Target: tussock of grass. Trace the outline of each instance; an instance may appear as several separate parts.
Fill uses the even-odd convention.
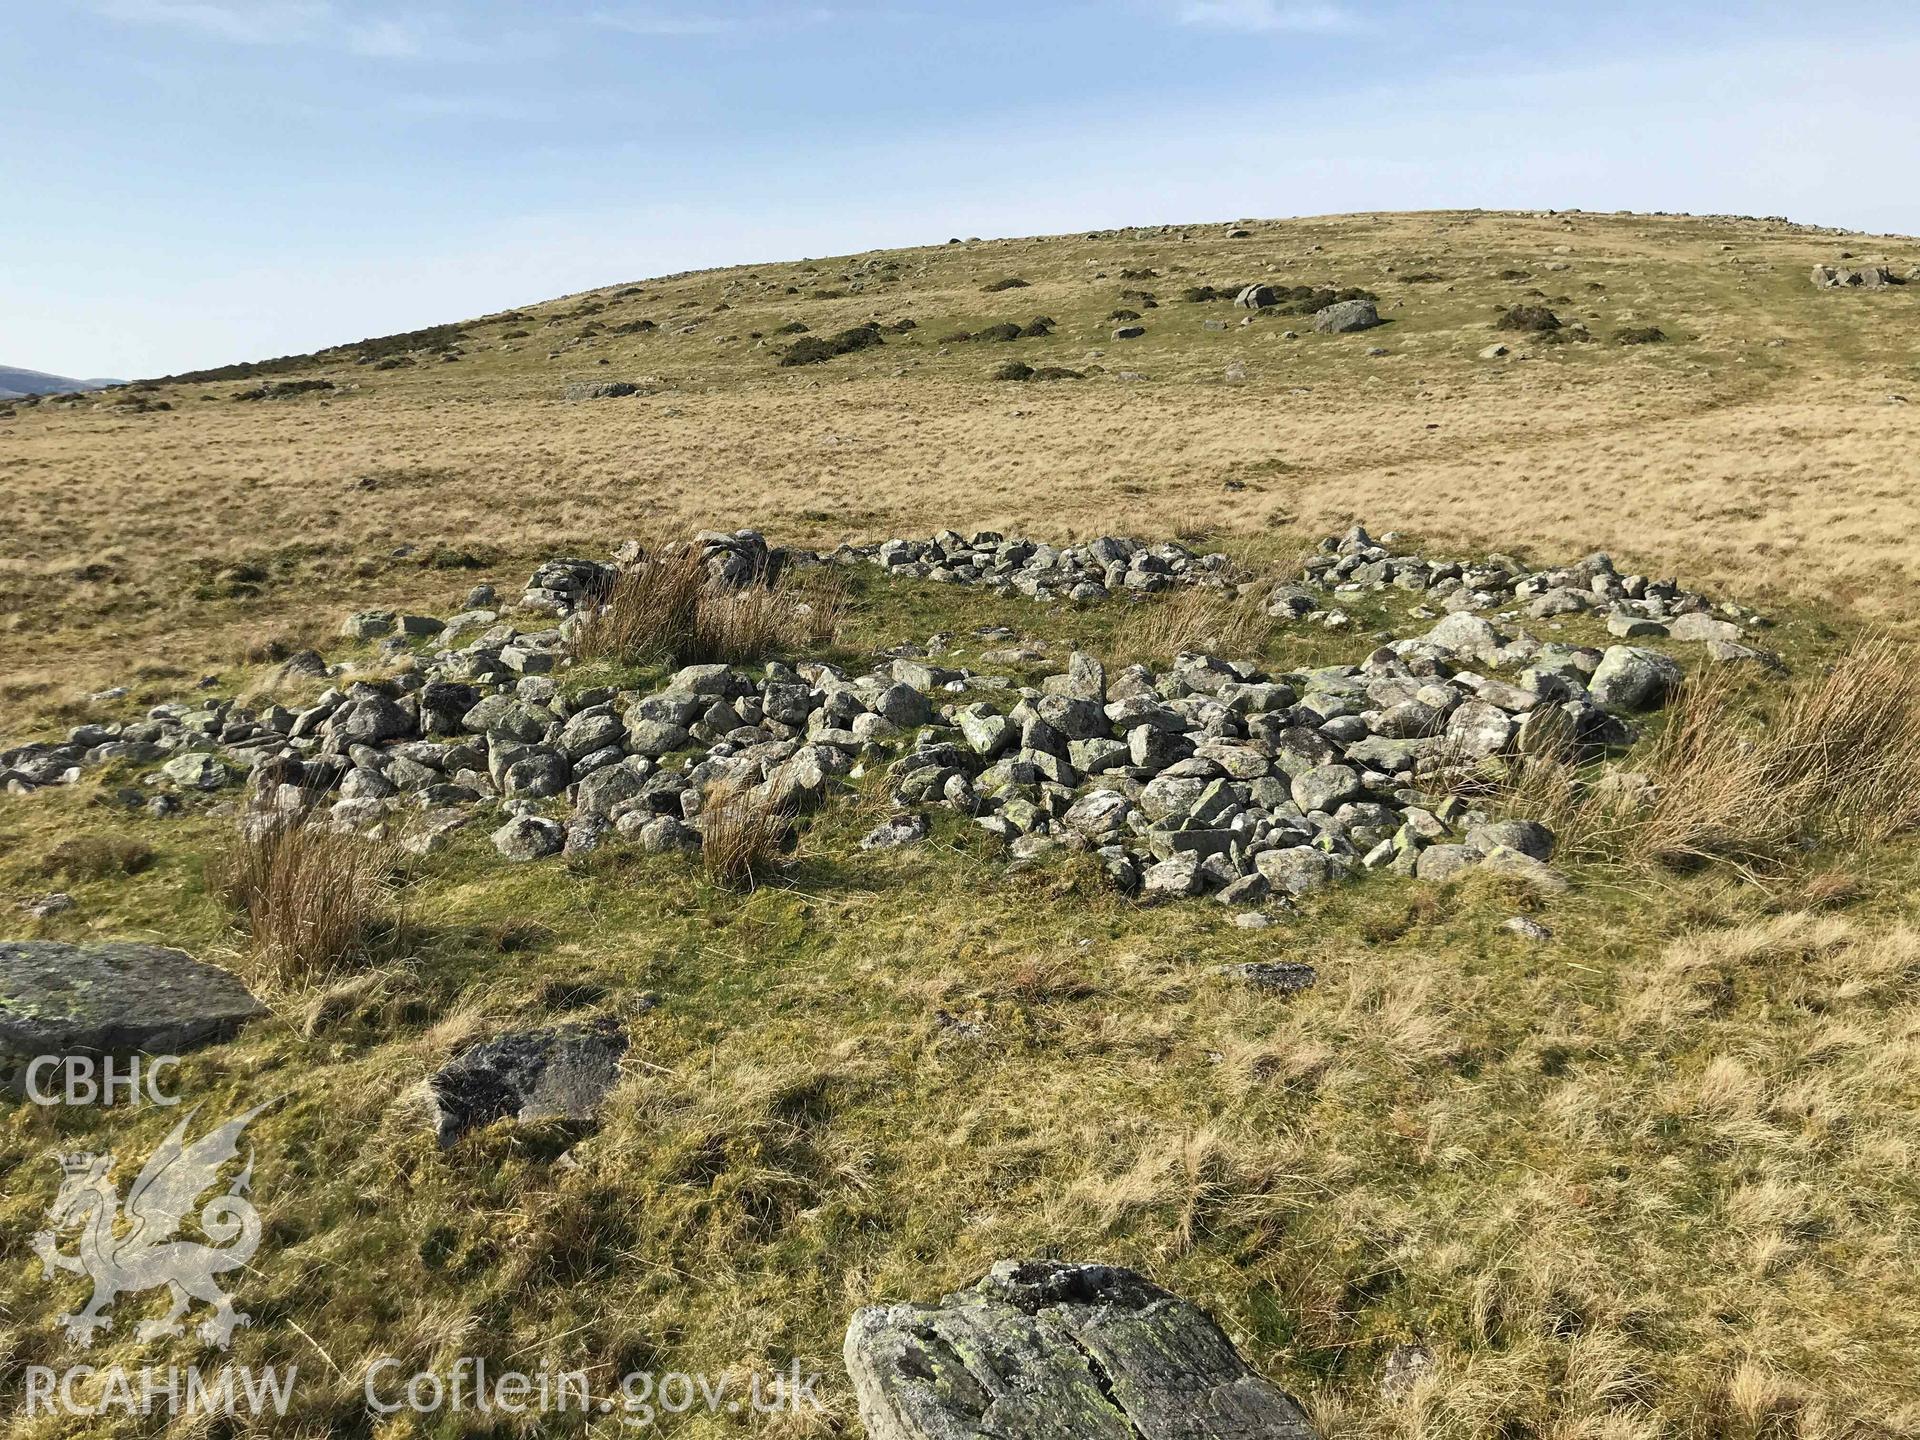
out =
[[[231,908],[246,936],[249,958],[273,982],[293,989],[322,982],[340,973],[368,967],[391,948],[401,930],[393,877],[399,859],[396,847],[293,817],[276,824],[249,823],[238,828],[229,847],[210,862],[209,888]]]
[[[1650,862],[1681,869],[1720,860],[1748,870],[1780,867],[1821,842],[1849,849],[1888,839],[1920,824],[1920,791],[1911,778],[1920,771],[1920,651],[1882,635],[1859,640],[1821,673],[1790,685],[1770,720],[1757,722],[1736,681],[1723,672],[1707,672],[1689,681],[1670,706],[1662,726],[1637,755],[1634,773],[1596,776],[1584,768],[1570,739],[1551,744],[1509,765],[1498,786],[1505,806],[1554,828],[1563,854],[1616,863]]]
[[[805,588],[791,580],[729,588],[711,579],[699,547],[689,543],[662,548],[651,560],[620,573],[598,607],[584,617],[572,643],[579,659],[624,664],[661,662],[674,665],[758,660],[774,653],[810,651],[832,641],[845,615],[845,592],[827,583]]]
[[[1185,587],[1138,603],[1114,629],[1110,649],[1115,658],[1165,661],[1184,651],[1203,651],[1232,658],[1262,654],[1274,635],[1275,622],[1264,614],[1256,596],[1237,597],[1228,591],[1194,587]]]
[[[41,861],[40,870],[44,876],[74,880],[94,880],[139,874],[151,865],[155,857],[151,847],[135,837],[97,834],[71,837],[54,845]]]
[[[777,865],[792,835],[792,822],[771,786],[756,786],[725,780],[711,789],[701,810],[702,862],[706,874],[718,883],[732,887],[750,887]]]

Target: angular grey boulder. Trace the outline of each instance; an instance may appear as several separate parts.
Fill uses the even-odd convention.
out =
[[[232,777],[227,767],[212,755],[197,751],[178,755],[161,766],[161,773],[176,784],[186,788],[202,790],[219,789]]]
[[[1546,826],[1530,820],[1519,819],[1488,822],[1471,827],[1466,836],[1466,848],[1484,857],[1502,848],[1544,863],[1551,859],[1555,842],[1553,834]]]
[[[1589,692],[1594,702],[1608,711],[1639,711],[1656,708],[1682,683],[1683,672],[1678,663],[1658,651],[1634,646],[1614,646],[1607,649],[1588,683]]]
[[[1416,878],[1437,883],[1445,883],[1461,875],[1479,863],[1481,855],[1463,844],[1434,844],[1420,851],[1414,869]]]
[[[622,1026],[609,1016],[581,1024],[566,1024],[549,1029],[503,1033],[475,1045],[454,1058],[427,1082],[433,1105],[433,1127],[443,1148],[468,1131],[508,1116],[523,1121],[542,1119],[589,1120],[618,1079],[618,1064],[629,1044]]]
[[[1489,621],[1465,611],[1459,611],[1449,615],[1434,626],[1425,638],[1427,644],[1477,659],[1493,657],[1501,646],[1501,637]]]
[[[172,948],[133,942],[113,942],[79,945],[47,941],[0,941],[0,1056],[21,1057],[58,1054],[178,1053],[228,1037],[245,1022],[268,1013],[235,977]]]
[[[1383,323],[1373,302],[1359,299],[1354,299],[1327,306],[1313,316],[1313,328],[1320,333],[1348,333],[1372,328]]]
[[[1215,1321],[1204,1312],[1130,1270],[1098,1264],[1002,1260],[974,1285],[932,1305],[904,1304],[862,1309],[851,1320],[842,1353],[869,1440],[1224,1440],[1312,1440],[1315,1433],[1297,1402],[1250,1368]]]
[[[1274,890],[1296,896],[1330,885],[1340,872],[1335,862],[1322,851],[1306,845],[1264,851],[1256,857],[1257,872],[1267,879]]]
[[[543,858],[559,853],[565,841],[564,831],[555,821],[539,816],[517,816],[510,819],[491,835],[493,843],[503,857],[513,861],[527,861]]]

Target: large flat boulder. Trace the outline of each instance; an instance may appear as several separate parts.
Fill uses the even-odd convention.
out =
[[[49,941],[0,941],[0,1056],[21,1057],[63,1054],[177,1054],[227,1037],[247,1021],[268,1013],[233,975],[195,960],[180,950],[145,943],[113,942],[78,945]]]
[[[1099,1264],[1004,1260],[974,1285],[934,1303],[863,1308],[851,1321],[842,1352],[869,1440],[1216,1440],[1310,1440],[1314,1433],[1298,1403],[1247,1365],[1220,1327],[1204,1312],[1129,1270]]]

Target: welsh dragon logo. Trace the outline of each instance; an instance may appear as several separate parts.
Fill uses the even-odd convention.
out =
[[[232,1119],[189,1144],[185,1135],[199,1107],[185,1114],[135,1178],[122,1211],[117,1187],[110,1177],[115,1158],[111,1152],[62,1154],[63,1183],[48,1213],[51,1228],[39,1232],[32,1243],[48,1278],[60,1270],[89,1276],[95,1288],[85,1309],[58,1317],[71,1342],[90,1347],[96,1331],[112,1329],[112,1317],[104,1313],[117,1297],[165,1286],[171,1291],[171,1306],[164,1318],[140,1322],[135,1333],[140,1342],[183,1334],[182,1318],[196,1299],[216,1307],[196,1328],[201,1339],[224,1350],[235,1328],[250,1323],[248,1314],[238,1311],[214,1277],[245,1266],[260,1244],[259,1214],[244,1196],[251,1183],[252,1156],[226,1191],[211,1198],[200,1211],[198,1223],[212,1244],[175,1238],[196,1198],[215,1185],[222,1167],[237,1156],[240,1133],[265,1105]],[[78,1227],[77,1251],[69,1256],[58,1249],[58,1232]]]

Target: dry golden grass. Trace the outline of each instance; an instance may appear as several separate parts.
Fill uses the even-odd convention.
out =
[[[876,858],[851,849],[866,816],[830,807],[777,886],[779,814],[720,794],[707,879],[670,857],[593,854],[565,867],[502,866],[476,832],[423,864],[418,963],[340,976],[203,1061],[202,1092],[240,1110],[263,1074],[299,1075],[296,1100],[258,1121],[261,1192],[299,1210],[298,1237],[255,1261],[238,1361],[326,1352],[294,1425],[319,1434],[364,1417],[357,1366],[376,1353],[424,1367],[471,1348],[490,1360],[719,1371],[800,1357],[830,1373],[855,1305],[942,1294],[1001,1256],[1051,1252],[1134,1264],[1213,1310],[1257,1367],[1309,1397],[1329,1436],[1849,1437],[1917,1432],[1920,946],[1908,921],[1912,860],[1896,843],[1758,893],[1713,869],[1529,899],[1552,938],[1524,943],[1500,926],[1520,906],[1488,877],[1440,891],[1385,875],[1309,897],[1282,927],[1245,932],[1218,906],[1142,908],[1074,879],[1085,857],[1013,876],[970,835]],[[525,340],[478,322],[460,364],[328,373],[363,388],[327,400],[231,405],[231,384],[165,386],[172,413],[35,407],[0,428],[0,703],[40,701],[147,672],[175,694],[261,636],[305,636],[314,615],[385,603],[447,611],[478,577],[516,587],[533,558],[721,521],[811,543],[987,525],[1050,537],[1215,530],[1220,547],[1277,555],[1303,531],[1361,519],[1445,545],[1588,551],[1740,599],[1780,591],[1866,611],[1910,608],[1920,415],[1883,397],[1912,386],[1914,293],[1818,295],[1803,272],[1835,251],[1911,248],[1749,221],[1451,214],[1258,223],[1251,241],[1139,232],[902,252],[902,281],[830,298],[837,262],[720,271],[593,297],[613,319],[672,319],[648,337],[576,334],[566,301],[536,308]],[[566,1014],[587,987],[636,1012],[634,1071],[594,1134],[557,1159],[530,1128],[501,1127],[453,1165],[395,1098],[477,1034]],[[1770,763],[1878,778],[1834,799],[1834,839],[1868,841],[1901,772],[1905,727],[1875,713],[1899,659],[1866,655],[1776,709]],[[154,866],[90,883],[62,933],[151,933],[211,951],[232,918],[182,882],[214,821],[153,823]],[[1206,333],[1178,288],[1267,270],[1376,288],[1394,325],[1369,337],[1281,337],[1286,321]],[[1108,372],[1061,386],[985,384],[990,355],[927,338],[984,319],[981,280],[1016,272],[1035,282],[1017,303],[1062,321],[1021,355]],[[1598,328],[1658,323],[1667,346],[1566,345],[1501,365],[1476,361],[1493,316],[1532,289]],[[750,336],[797,317],[824,333],[874,313],[919,318],[917,333],[810,370],[779,371]],[[1738,809],[1759,774],[1715,759],[1704,708],[1661,762],[1719,805],[1704,850],[1756,849]],[[41,887],[38,860],[90,814],[78,794],[25,797],[7,811],[0,876],[21,895]],[[66,1364],[53,1317],[77,1297],[23,1271],[3,1287],[15,1363]],[[47,1118],[19,1116],[0,1213],[21,1234],[43,1223]],[[1152,266],[1165,301],[1122,354],[1102,323],[1123,266]],[[1563,766],[1528,782],[1566,807],[1570,852],[1607,854],[1604,813]],[[1285,956],[1317,966],[1315,988],[1286,1000],[1217,974],[1218,964]],[[1385,1355],[1406,1340],[1431,1347],[1436,1369],[1398,1399],[1380,1392]],[[567,379],[657,375],[632,401],[563,404]],[[1890,763],[1835,767],[1803,742],[1826,729]],[[115,1138],[157,1144],[170,1119],[132,1111]],[[99,1359],[142,1363],[121,1325]]]
[[[154,858],[153,848],[140,839],[129,836],[91,834],[73,837],[55,844],[42,861],[39,871],[50,878],[86,880],[138,874],[150,866]]]
[[[708,877],[728,887],[750,887],[777,866],[794,833],[791,819],[772,786],[722,780],[707,793],[700,815],[702,865]]]
[[[1912,779],[1920,770],[1920,649],[1881,633],[1858,640],[1821,672],[1791,682],[1769,718],[1756,718],[1751,696],[1728,672],[1705,671],[1684,685],[1629,773],[1591,773],[1569,739],[1509,762],[1493,785],[1504,807],[1550,826],[1564,854],[1619,863],[1694,866],[1720,860],[1746,869],[1779,867],[1821,841],[1848,850],[1890,839],[1920,824],[1920,798]]]
[[[697,549],[682,548],[620,573],[597,607],[587,612],[572,639],[573,652],[582,659],[621,662],[666,660],[670,663],[691,663],[697,637],[702,597],[710,585],[703,556]]]
[[[224,663],[251,636],[293,627],[319,605],[454,604],[471,577],[418,562],[475,560],[496,582],[516,584],[534,557],[713,523],[756,523],[778,538],[820,543],[989,525],[1055,538],[1211,528],[1225,543],[1363,520],[1460,546],[1528,547],[1545,558],[1607,547],[1627,566],[1742,596],[1815,595],[1897,621],[1920,573],[1913,457],[1920,452],[1920,408],[1887,398],[1914,390],[1914,287],[1874,295],[1815,292],[1805,272],[1843,248],[1908,261],[1911,243],[1720,219],[1443,213],[1262,222],[1245,242],[1206,233],[1060,237],[900,252],[901,280],[845,298],[813,298],[838,262],[716,271],[532,307],[533,323],[475,322],[461,363],[387,372],[316,366],[350,390],[301,401],[235,404],[236,382],[163,385],[171,413],[37,406],[0,425],[0,474],[12,522],[0,543],[0,679],[66,685],[119,682],[138,659]],[[1282,336],[1288,320],[1207,334],[1180,285],[1262,270],[1371,286],[1394,324],[1371,335],[1393,353],[1370,360],[1355,337]],[[981,281],[1014,270],[1034,281],[1017,303],[1058,317],[1056,336],[1017,344],[1033,362],[1140,368],[1150,379],[1004,387],[982,379],[994,356],[932,337],[1000,314]],[[1500,364],[1477,360],[1494,316],[1533,290],[1597,332],[1655,322],[1675,339],[1654,346],[1558,345]],[[825,365],[781,371],[751,337],[800,318],[821,333],[877,314],[917,317],[920,330]],[[1121,356],[1103,324],[1126,266],[1155,268],[1165,301]],[[569,404],[558,397],[568,379],[654,376],[641,397]],[[611,321],[683,313],[707,317],[645,335],[614,336]],[[582,298],[606,306],[595,335],[567,317]],[[1400,280],[1420,270],[1444,274],[1445,284]],[[1228,363],[1246,366],[1245,384],[1223,382]]]
[[[1276,630],[1276,622],[1264,613],[1259,595],[1237,597],[1229,591],[1190,587],[1137,602],[1115,629],[1110,648],[1118,658],[1164,663],[1183,651],[1200,651],[1232,657],[1245,657],[1260,654]]]
[[[735,588],[717,583],[709,576],[700,548],[684,542],[658,550],[655,559],[621,572],[598,607],[586,616],[572,640],[574,653],[582,659],[623,663],[665,662],[677,666],[705,663],[744,663],[778,653],[804,653],[831,642],[845,610],[844,592],[827,583],[805,589],[789,579]]]
[[[289,815],[276,824],[247,824],[238,828],[226,849],[208,858],[209,888],[229,906],[245,935],[247,957],[254,971],[279,988],[304,988],[373,963],[390,950],[401,925],[392,881],[399,857],[397,847]]]

